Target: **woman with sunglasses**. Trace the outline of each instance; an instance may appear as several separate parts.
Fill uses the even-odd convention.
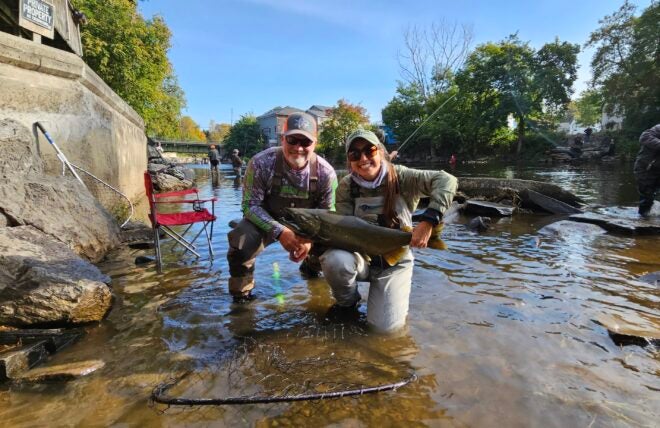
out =
[[[434,227],[441,221],[442,215],[450,205],[457,188],[457,179],[444,171],[418,170],[392,164],[383,145],[372,131],[358,130],[350,135],[346,142],[346,150],[349,174],[340,181],[336,194],[336,211],[343,215],[355,215],[384,227],[399,228],[412,225],[412,214],[415,210],[421,197],[430,197],[430,202],[419,223],[413,228],[411,246],[422,248],[426,247]],[[321,261],[324,276],[331,287],[333,295],[337,302],[328,313],[330,318],[354,317],[361,299],[356,281],[369,281],[370,285],[367,306],[367,323],[379,331],[390,332],[404,327],[408,310],[414,258],[410,250],[392,267],[382,257],[348,252],[340,249],[330,249],[323,254]]]

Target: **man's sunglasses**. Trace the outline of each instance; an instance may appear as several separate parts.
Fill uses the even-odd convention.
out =
[[[369,159],[373,158],[378,152],[378,148],[374,145],[368,145],[360,150],[358,149],[353,149],[349,150],[348,155],[348,159],[351,161],[359,161],[361,158],[362,153]]]
[[[284,140],[290,145],[294,145],[292,146],[298,145],[304,148],[306,148],[312,145],[313,141],[307,138],[301,137],[303,138],[288,136]]]

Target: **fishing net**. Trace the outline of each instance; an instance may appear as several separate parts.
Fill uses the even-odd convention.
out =
[[[332,399],[395,390],[413,381],[417,377],[410,368],[365,347],[361,347],[352,341],[348,347],[344,341],[348,335],[355,337],[356,330],[340,325],[329,325],[304,329],[296,334],[273,339],[242,338],[230,351],[221,353],[198,367],[190,370],[155,387],[150,398],[158,410],[167,411],[178,406],[210,406],[289,402]]]
[[[77,172],[79,177],[90,192],[99,202],[117,221],[121,228],[125,226],[133,215],[133,206],[129,198],[117,189],[80,166],[74,164],[70,164]]]

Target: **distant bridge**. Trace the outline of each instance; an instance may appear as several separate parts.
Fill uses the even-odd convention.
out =
[[[212,143],[204,142],[191,142],[175,141],[153,140],[160,143],[162,147],[164,152],[171,152],[191,154],[202,154],[207,155],[209,148]],[[222,157],[224,155],[224,151],[223,147],[216,143],[216,148],[218,148]]]

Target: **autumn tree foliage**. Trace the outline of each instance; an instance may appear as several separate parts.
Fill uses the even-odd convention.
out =
[[[206,137],[205,133],[201,130],[197,123],[189,116],[183,116],[179,122],[177,139],[182,141],[199,142],[206,142]]]
[[[369,123],[369,118],[365,108],[359,105],[350,103],[343,99],[339,99],[336,106],[329,111],[328,119],[322,125],[319,138],[318,151],[324,155],[329,161],[340,162],[345,157],[344,150],[344,145],[346,140],[350,133],[361,127],[368,127]]]
[[[186,105],[183,90],[179,86],[167,54],[170,44],[171,33],[163,18],[157,16],[151,19],[144,19],[137,10],[136,2],[128,0],[73,0],[73,5],[86,14],[87,23],[80,28],[85,62],[121,97],[144,119],[147,135],[168,138],[173,138],[177,135],[181,109]]]

